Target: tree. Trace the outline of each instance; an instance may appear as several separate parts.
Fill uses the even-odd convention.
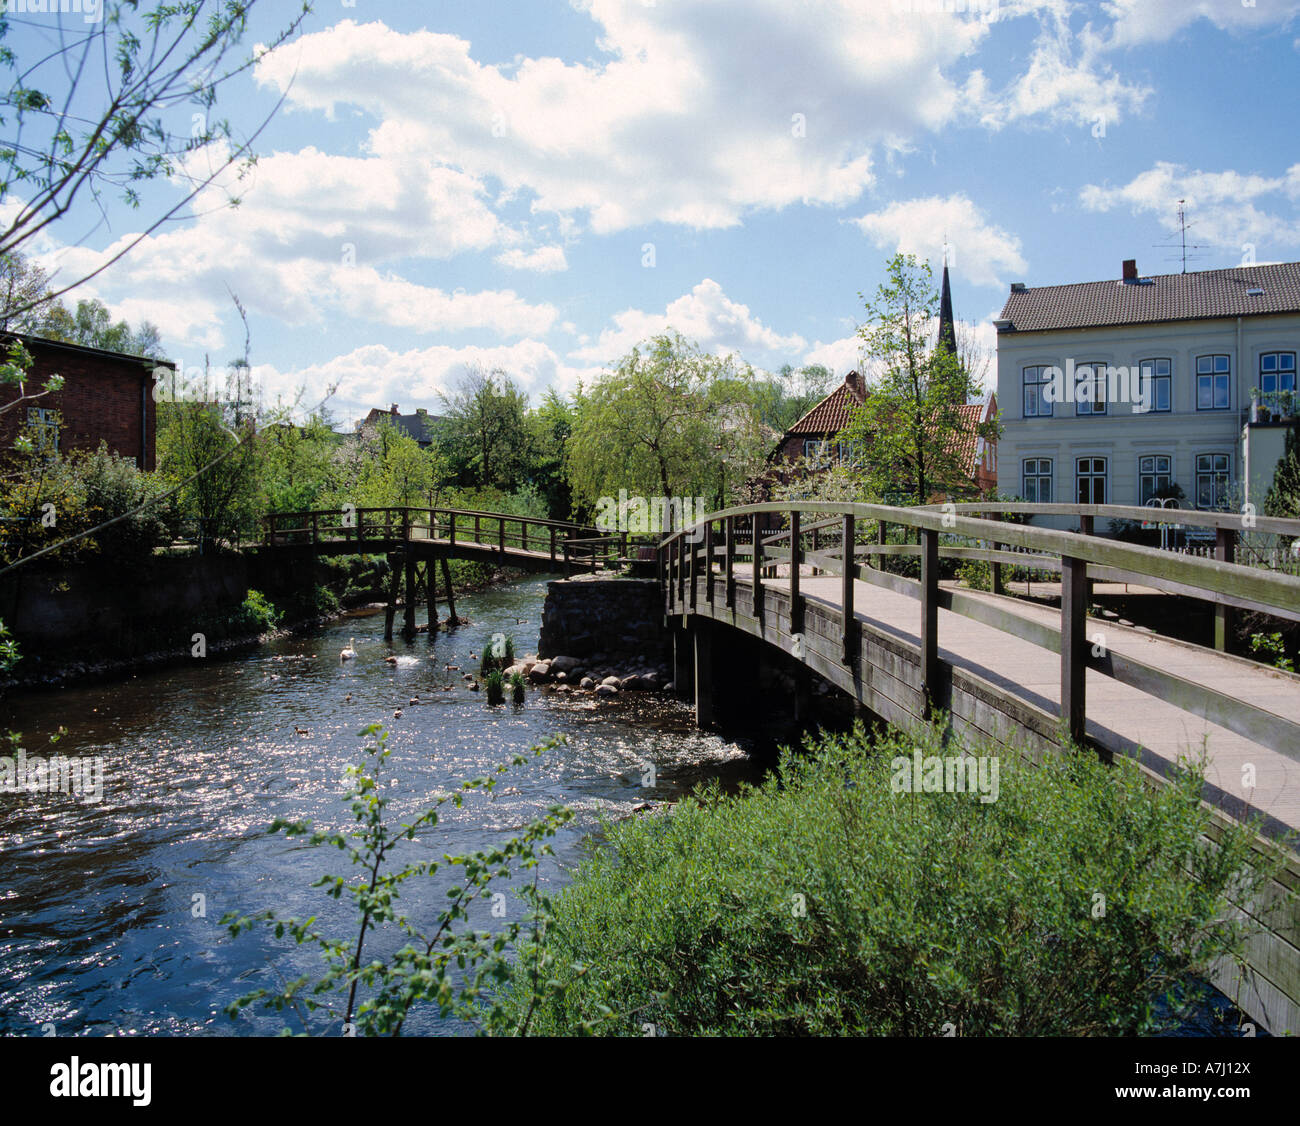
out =
[[[577,417],[574,405],[550,387],[541,404],[529,417],[535,455],[532,471],[533,482],[545,500],[548,516],[553,519],[568,520],[572,509],[572,492],[566,476],[565,465],[568,444]]]
[[[808,365],[798,370],[786,363],[774,376],[755,382],[755,406],[762,423],[778,433],[783,433],[822,399],[827,394],[834,382],[834,374],[823,365]]]
[[[602,496],[618,497],[621,491],[649,499],[657,495],[665,501],[711,498],[719,504],[746,481],[761,463],[766,439],[754,408],[754,381],[751,369],[732,358],[708,355],[676,333],[668,333],[633,349],[614,370],[601,376],[587,393],[577,395],[577,420],[569,443],[568,474],[575,498],[581,506],[594,507]]]
[[[969,466],[955,435],[971,428],[962,408],[980,393],[980,387],[960,359],[947,347],[929,339],[940,301],[929,265],[899,253],[888,262],[888,281],[879,287],[874,301],[867,301],[868,321],[858,330],[875,370],[875,380],[868,388],[865,403],[854,411],[850,423],[837,438],[862,450],[866,477],[873,493],[918,504],[928,503],[935,494],[962,495],[972,491]],[[999,429],[995,421],[976,426],[977,435],[995,441]]]
[[[485,372],[480,366],[471,366],[452,393],[441,395],[447,413],[439,429],[438,438],[459,484],[512,491],[526,482],[533,436],[527,422],[527,397],[500,368]]]
[[[1264,503],[1265,514],[1272,517],[1300,519],[1300,422],[1293,422],[1286,432],[1283,456],[1276,465],[1273,478]]]
[[[335,438],[325,420],[318,414],[312,416],[301,426],[295,425],[285,410],[264,426],[259,436],[262,445],[259,476],[263,494],[263,505],[268,512],[306,511],[316,507],[321,497],[333,489],[335,478]]]
[[[270,116],[247,136],[238,137],[228,121],[214,115],[222,88],[295,34],[311,8],[307,3],[263,46],[241,58],[236,52],[259,0],[182,0],[141,10],[140,0],[103,0],[99,20],[87,23],[81,14],[55,24],[50,44],[39,44],[22,60],[8,38],[15,14],[0,13],[0,63],[13,75],[8,89],[0,93],[0,123],[7,139],[0,146],[0,197],[13,196],[19,204],[0,231],[0,255],[13,253],[44,234],[86,196],[105,222],[111,196],[135,211],[143,205],[142,188],[157,179],[181,186],[181,198],[147,219],[89,273],[62,280],[49,294],[55,298],[94,276],[125,255],[167,221],[182,216],[199,193],[219,179],[235,180],[255,161],[252,144]],[[38,297],[12,307],[10,316],[19,316],[36,307]]]

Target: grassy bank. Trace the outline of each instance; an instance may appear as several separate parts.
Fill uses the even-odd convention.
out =
[[[734,797],[706,788],[667,815],[617,824],[554,902],[540,941],[520,951],[510,997],[515,1027],[539,1034],[733,1034],[1015,1035],[1150,1034],[1176,1022],[1198,998],[1188,983],[1242,948],[1248,925],[1226,909],[1226,898],[1247,902],[1269,874],[1251,851],[1255,833],[1245,827],[1224,834],[1216,850],[1204,846],[1210,814],[1199,804],[1201,774],[1193,767],[1175,784],[1152,790],[1127,761],[1107,767],[1085,752],[1059,756],[1035,767],[996,745],[971,748],[984,761],[985,792],[899,792],[914,756],[953,756],[933,732],[923,746],[895,733],[870,741],[860,728],[854,734],[811,741],[804,754],[783,757],[779,775]]]

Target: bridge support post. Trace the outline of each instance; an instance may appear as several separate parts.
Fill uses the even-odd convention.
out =
[[[1080,534],[1087,536],[1094,536],[1094,517],[1086,515],[1080,516]],[[1093,592],[1093,580],[1085,578],[1084,589],[1085,597],[1089,606],[1092,602]]]
[[[426,631],[430,641],[434,639],[438,626],[438,621],[436,607],[436,582],[434,565],[432,560],[426,560],[424,564],[424,585],[426,600]]]
[[[697,727],[706,728],[715,726],[713,648],[712,630],[705,622],[697,622],[692,632],[694,643],[694,702]]]
[[[448,627],[457,625],[457,619],[454,602],[454,594],[450,572],[448,559],[443,556],[440,563],[448,604]]]
[[[403,635],[408,641],[416,636],[416,563],[410,552],[406,551],[404,562],[405,581],[404,598],[404,614]]]
[[[999,562],[993,561],[991,565],[991,590],[994,595],[1002,595],[1005,591],[1003,580],[1003,565]],[[1002,518],[1001,513],[984,514],[991,519],[999,522]],[[999,550],[999,544],[995,541],[991,541],[990,546],[993,551]]]
[[[843,568],[841,605],[842,611],[842,662],[851,666],[856,655],[858,632],[856,625],[854,603],[855,563],[855,517],[849,513],[843,517],[842,536],[842,548]]]
[[[385,614],[384,641],[392,642],[399,585],[402,577],[402,555],[398,553],[391,553],[387,556],[390,571],[389,576]]]
[[[937,634],[938,611],[939,539],[937,530],[919,528],[921,541],[921,618],[920,641],[921,684],[925,717],[929,718],[938,695],[939,683],[939,668]]]
[[[753,534],[752,551],[752,572],[751,605],[752,615],[758,623],[761,634],[763,618],[762,557],[763,553],[758,514],[753,514],[752,519]]]
[[[802,633],[804,626],[804,604],[800,589],[800,562],[801,558],[800,543],[801,534],[800,513],[796,508],[790,512],[790,600],[791,634]]]
[[[1232,608],[1222,603],[1215,602],[1214,649],[1225,652],[1231,629]],[[1235,563],[1235,551],[1237,535],[1236,530],[1229,528],[1216,528],[1215,559],[1220,562]]]
[[[1071,740],[1081,743],[1085,736],[1086,720],[1085,694],[1087,659],[1086,619],[1087,597],[1086,562],[1063,555],[1062,559],[1061,654],[1061,718]]]
[[[724,560],[725,582],[725,605],[730,610],[734,610],[735,601],[734,555],[735,516],[728,516],[725,522],[725,553]]]
[[[705,568],[705,594],[707,603],[712,607],[714,600],[714,587],[713,564],[714,542],[713,526],[711,521],[705,525],[704,540]]]

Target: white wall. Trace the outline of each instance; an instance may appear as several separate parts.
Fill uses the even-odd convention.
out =
[[[1258,385],[1259,354],[1270,351],[1300,352],[1300,314],[1241,318],[1214,320],[1047,332],[999,332],[998,337],[998,395],[1003,431],[999,449],[999,492],[1021,496],[1024,458],[1053,458],[1053,499],[1058,503],[1076,503],[1075,459],[1086,456],[1108,458],[1108,503],[1138,504],[1138,459],[1144,454],[1168,454],[1172,459],[1172,479],[1185,490],[1188,507],[1196,504],[1195,463],[1198,454],[1228,454],[1232,480],[1242,476],[1242,430],[1249,412],[1251,388]],[[1171,412],[1134,413],[1128,403],[1110,403],[1104,416],[1079,415],[1073,402],[1055,402],[1052,418],[1024,418],[1023,371],[1026,366],[1101,363],[1128,367],[1158,356],[1172,360]],[[1231,357],[1230,400],[1228,410],[1196,410],[1196,357],[1220,353]]]

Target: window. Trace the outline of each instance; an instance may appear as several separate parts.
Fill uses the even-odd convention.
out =
[[[1197,356],[1197,374],[1196,389],[1198,410],[1225,410],[1229,408],[1230,402],[1229,384],[1230,376],[1230,358],[1226,355]]]
[[[27,411],[28,426],[33,430],[32,438],[38,452],[52,456],[57,452],[59,443],[58,415],[54,409],[29,407]]]
[[[1053,413],[1053,404],[1048,400],[1046,390],[1051,384],[1050,367],[1043,365],[1025,367],[1023,371],[1023,416],[1027,418],[1034,417],[1050,417]]]
[[[1141,361],[1139,367],[1143,400],[1148,404],[1148,410],[1152,412],[1171,412],[1172,363],[1169,358],[1155,358]]]
[[[1053,463],[1051,458],[1029,458],[1022,462],[1023,476],[1022,494],[1027,502],[1047,504],[1052,502],[1052,485]]]
[[[1076,467],[1076,504],[1107,504],[1106,493],[1107,459],[1098,457],[1077,458]]]
[[[1140,505],[1144,505],[1163,489],[1167,489],[1171,483],[1172,469],[1171,471],[1172,459],[1169,455],[1144,455],[1139,458],[1139,481],[1138,500]]]
[[[831,442],[819,440],[805,440],[804,445],[804,454],[814,465],[821,466],[829,465]]]
[[[1220,509],[1226,506],[1227,492],[1231,470],[1231,456],[1227,454],[1202,454],[1196,456],[1196,504],[1199,509]]]
[[[1284,352],[1263,353],[1260,358],[1260,370],[1259,387],[1262,392],[1293,392],[1296,388],[1296,353]]]
[[[1077,416],[1106,415],[1106,363],[1084,363],[1076,366],[1075,399]]]

